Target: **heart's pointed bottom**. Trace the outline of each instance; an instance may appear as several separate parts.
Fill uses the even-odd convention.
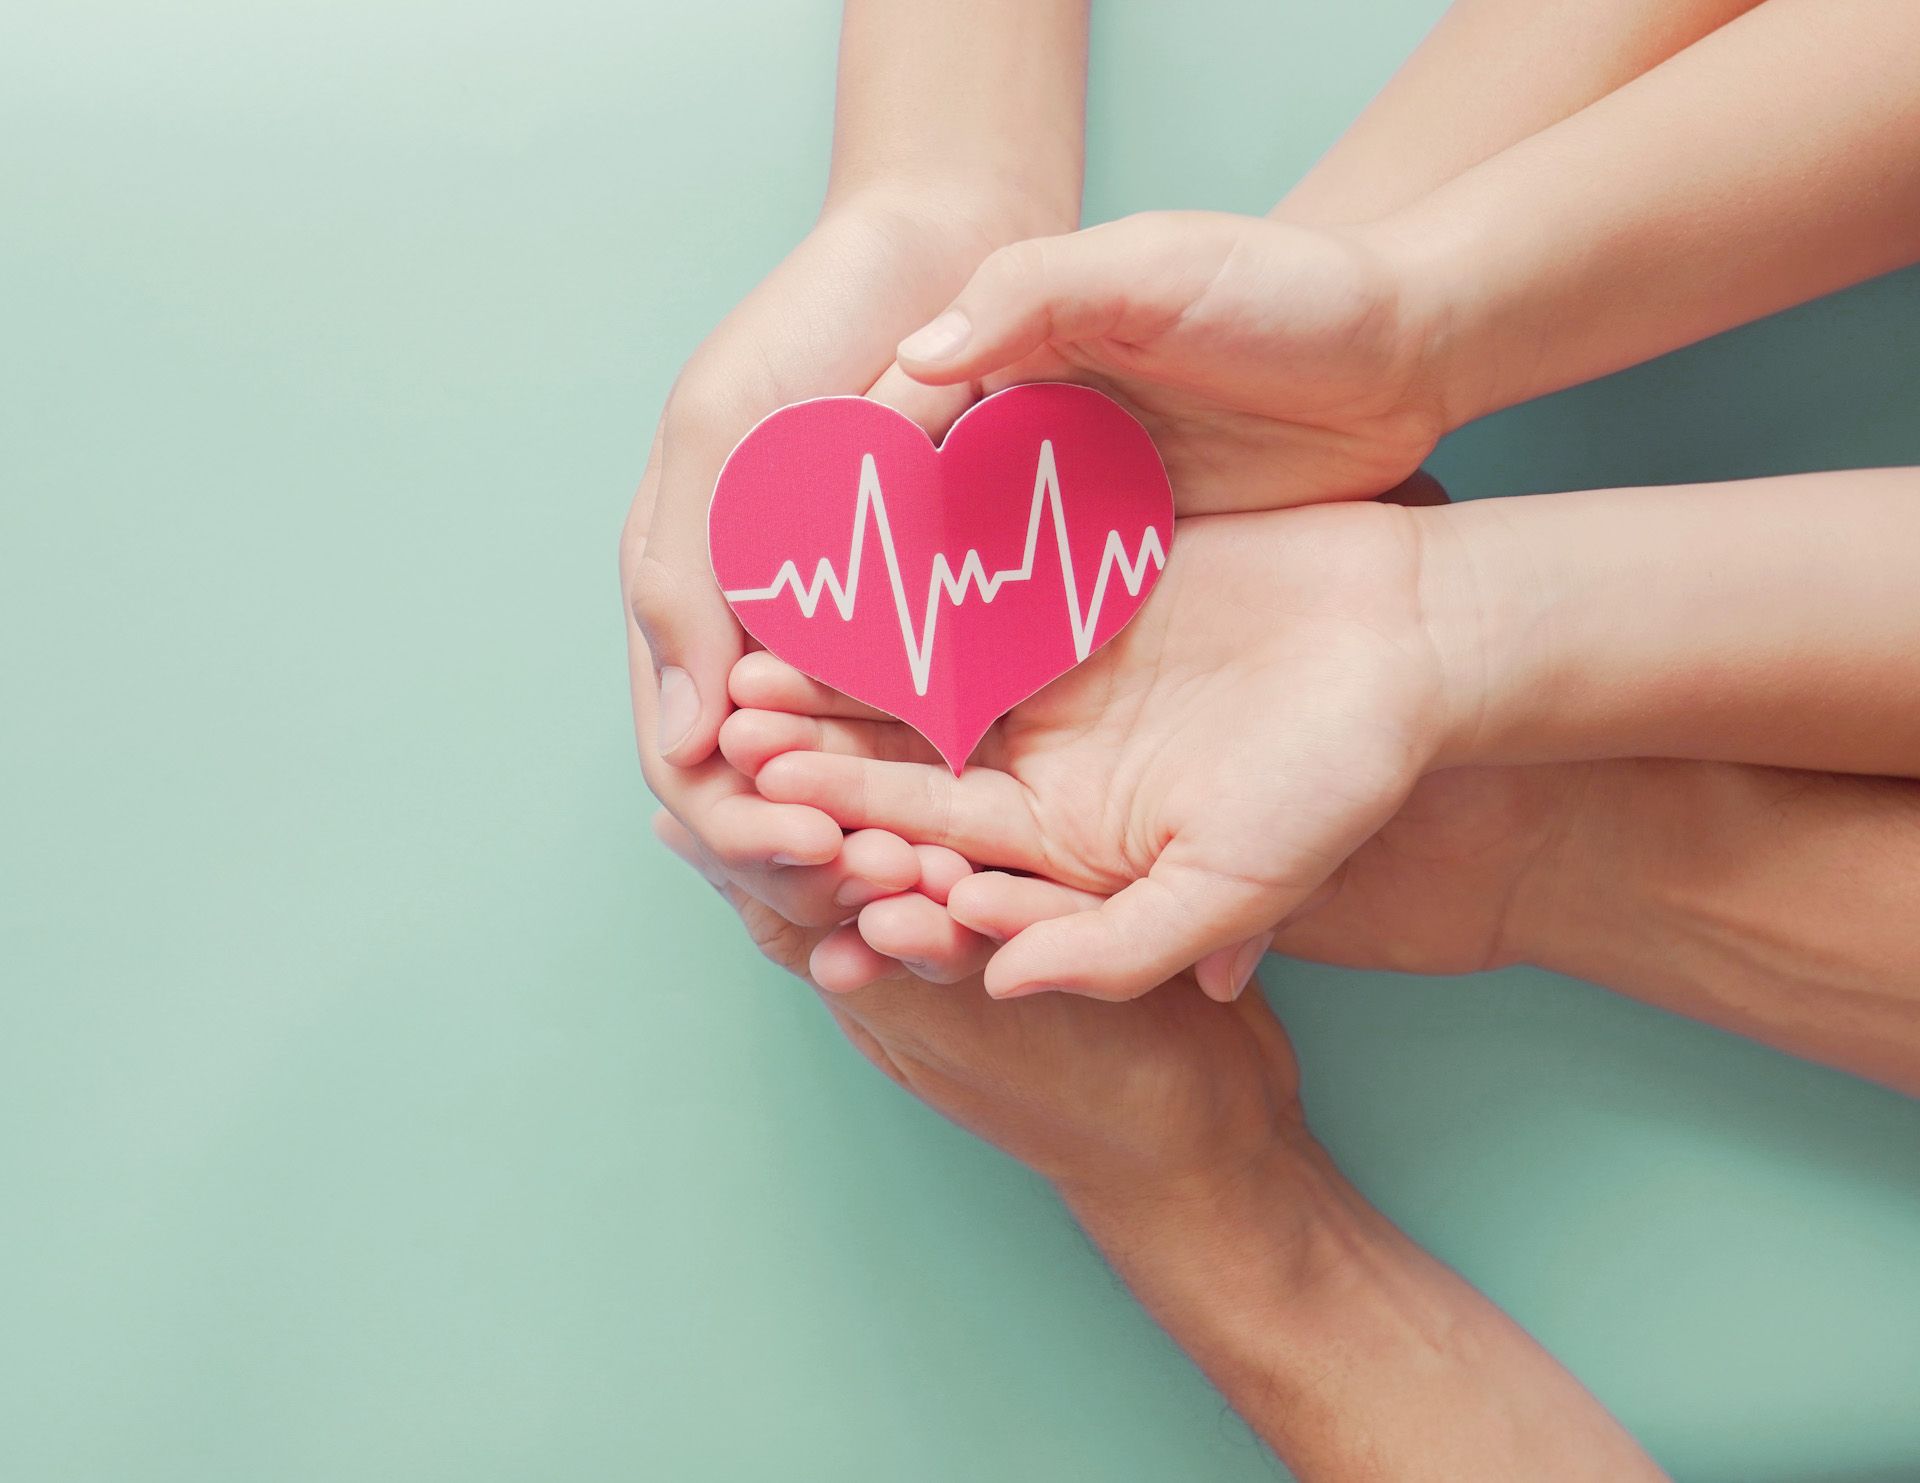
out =
[[[905,722],[921,735],[935,749],[955,777],[962,775],[972,754],[993,722],[963,732],[957,728],[939,727],[928,728],[909,720]]]

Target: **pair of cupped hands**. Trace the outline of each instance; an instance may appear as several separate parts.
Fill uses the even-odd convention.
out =
[[[1581,768],[1461,766],[1476,718],[1473,647],[1431,612],[1462,610],[1464,570],[1419,464],[1450,425],[1444,306],[1421,302],[1387,244],[1350,232],[1208,213],[1157,213],[999,247],[968,220],[866,201],[832,212],[695,355],[671,399],[622,549],[633,621],[636,718],[648,779],[665,806],[657,832],[743,907],[758,939],[829,992],[848,993],[904,972],[939,984],[979,977],[995,999],[1052,991],[1125,1000],[1190,972],[1210,998],[1236,999],[1269,946],[1328,962],[1459,973],[1526,957],[1514,908],[1533,866],[1558,846],[1581,795]],[[1145,423],[1166,461],[1181,522],[1154,597],[1111,643],[997,722],[957,777],[914,731],[747,647],[707,567],[704,514],[718,467],[738,437],[775,406],[810,396],[864,392],[915,418],[937,439],[971,402],[1003,385],[1066,378],[1107,391]]]

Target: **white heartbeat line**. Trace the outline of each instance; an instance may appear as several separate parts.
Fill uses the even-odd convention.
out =
[[[863,455],[851,546],[843,585],[828,558],[820,558],[811,584],[804,582],[796,562],[785,561],[768,587],[725,591],[730,602],[771,600],[790,590],[804,617],[813,618],[823,593],[830,592],[843,621],[852,619],[859,586],[869,515],[877,530],[916,694],[926,694],[941,595],[958,608],[971,588],[977,590],[982,602],[991,603],[1004,584],[1032,579],[1043,513],[1050,504],[1068,615],[1078,661],[1088,658],[1111,576],[1117,568],[1130,596],[1138,596],[1150,561],[1156,570],[1164,567],[1166,556],[1155,526],[1146,527],[1138,556],[1130,561],[1120,531],[1109,530],[1093,592],[1084,614],[1081,609],[1051,440],[1042,440],[1023,558],[1018,566],[988,574],[977,550],[968,549],[956,574],[944,552],[935,555],[921,634],[917,640],[873,455]]]

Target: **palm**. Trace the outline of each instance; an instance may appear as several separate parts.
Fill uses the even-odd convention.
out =
[[[846,826],[879,825],[925,843],[946,844],[977,863],[1027,871],[1088,891],[1165,897],[1161,915],[1244,925],[1206,950],[1263,929],[1294,909],[1391,816],[1419,774],[1439,697],[1436,664],[1421,639],[1415,589],[1417,555],[1405,510],[1372,503],[1184,521],[1159,588],[1138,619],[1095,658],[1015,709],[984,741],[974,764],[956,780],[935,769],[800,752],[771,759],[758,773],[763,793],[824,808]],[[1144,930],[1134,942],[1082,940],[1080,951],[1109,962],[1137,960],[1128,981],[1193,963],[1167,959],[1173,943]],[[1044,937],[1067,926],[1051,922],[1033,930]],[[862,750],[877,754],[872,734],[861,735]]]
[[[1280,871],[1298,855],[1299,834],[1350,827],[1341,821],[1357,810],[1369,817],[1350,826],[1370,830],[1405,791],[1408,714],[1423,702],[1421,656],[1406,653],[1392,636],[1410,628],[1409,598],[1398,578],[1400,511],[1370,506],[1186,521],[1156,599],[1103,653],[1008,715],[979,758],[1021,783],[1053,878],[1090,889],[1112,890],[1141,875],[1176,841],[1215,855],[1221,872]],[[1343,856],[1300,862],[1325,874]]]

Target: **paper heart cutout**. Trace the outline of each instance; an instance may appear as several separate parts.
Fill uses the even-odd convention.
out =
[[[961,416],[938,448],[909,418],[864,397],[833,397],[791,404],[766,417],[737,445],[720,472],[709,514],[710,559],[722,589],[746,630],[769,650],[816,679],[904,721],[928,739],[957,774],[993,721],[1109,641],[1141,607],[1157,581],[1173,537],[1173,497],[1164,467],[1147,431],[1115,401],[1089,388],[1060,382],[1016,386],[985,398]]]

